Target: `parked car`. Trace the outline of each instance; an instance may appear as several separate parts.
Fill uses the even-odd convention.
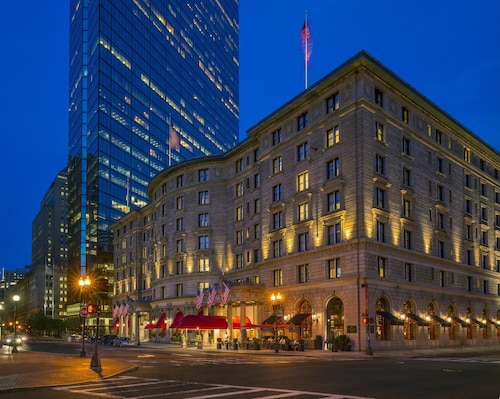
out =
[[[104,345],[112,346],[113,344],[114,339],[117,338],[117,335],[113,334],[107,334],[100,337],[100,342],[103,346]]]
[[[125,337],[117,337],[113,340],[113,345],[111,345],[117,347],[130,346],[134,344],[127,338]]]

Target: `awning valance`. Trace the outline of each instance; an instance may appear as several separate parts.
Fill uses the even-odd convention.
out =
[[[462,325],[463,327],[467,327],[468,325],[469,324],[455,316],[451,316],[451,319],[453,323]]]
[[[436,322],[440,324],[445,327],[450,327],[451,325],[451,323],[436,315],[431,315],[431,319]]]
[[[223,329],[227,329],[227,321],[225,316],[213,316],[193,315],[189,315],[183,317],[176,328],[183,329],[193,329],[208,330]]]
[[[299,326],[310,317],[311,317],[311,314],[309,313],[300,313],[302,314],[297,314],[290,319],[286,324],[290,325]]]
[[[424,326],[429,324],[429,323],[415,314],[411,313],[407,313],[406,316],[409,319],[415,322],[420,326]]]
[[[179,312],[176,313],[172,322],[170,326],[170,328],[179,328],[180,321],[181,321],[184,317],[183,313],[179,311]]]
[[[276,321],[276,316],[274,315],[272,315],[266,319],[261,323],[261,327],[273,327]]]
[[[233,316],[232,319],[232,325],[233,329],[239,329],[242,327],[240,321],[240,316]],[[247,316],[245,319],[245,328],[251,328],[255,327],[251,322],[251,321]]]
[[[388,312],[384,311],[377,311],[375,315],[380,316],[384,318],[389,321],[390,321],[391,325],[403,325],[404,323],[403,321],[394,315]]]
[[[166,315],[167,314],[163,313],[162,314],[156,323],[153,327],[153,328],[158,329],[163,329],[167,328],[165,320],[166,320]]]

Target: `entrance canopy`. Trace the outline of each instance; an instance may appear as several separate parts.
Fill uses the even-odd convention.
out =
[[[162,314],[156,323],[153,328],[158,329],[164,329],[167,327],[166,324],[165,319],[166,321],[166,315],[167,314],[163,313]]]
[[[175,317],[170,327],[171,328],[199,330],[224,330],[228,328],[227,317],[225,316],[212,316],[197,314],[199,315],[193,315],[183,316],[182,313],[178,312]],[[232,325],[233,329],[240,329],[241,327],[240,316],[233,316],[232,321]],[[252,324],[250,319],[246,316],[245,321],[245,328],[252,328],[256,326]]]
[[[309,313],[300,313],[302,314],[297,314],[290,319],[287,323],[288,325],[293,326],[300,326],[312,315]]]

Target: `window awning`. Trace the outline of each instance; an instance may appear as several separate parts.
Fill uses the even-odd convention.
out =
[[[469,324],[473,324],[482,325],[484,324],[478,320],[474,318],[470,318],[471,323]]]
[[[451,325],[451,323],[436,315],[431,315],[431,319],[437,322],[443,326],[446,327],[450,327]]]
[[[407,313],[406,316],[406,317],[415,322],[420,326],[424,326],[429,324],[429,323],[415,314],[411,313]]]
[[[116,329],[119,328],[119,317],[116,317],[114,321],[113,322],[113,323],[110,328],[112,329]]]
[[[277,319],[275,315],[271,315],[271,316],[264,320],[259,326],[259,327],[264,328],[274,328],[276,322],[280,322],[280,318]],[[280,328],[286,328],[290,326],[287,324],[278,324],[277,327]]]
[[[193,315],[189,315],[183,317],[178,324],[176,328],[183,329],[193,329],[208,330],[223,329],[227,329],[227,321],[225,316],[213,316]]]
[[[180,322],[184,317],[183,313],[179,311],[179,312],[176,313],[172,322],[170,326],[170,328],[178,328],[180,323]]]
[[[302,323],[310,317],[311,317],[311,314],[309,313],[304,313],[300,314],[297,314],[290,319],[286,324],[291,325],[298,326],[302,325]]]
[[[166,317],[165,313],[162,313],[162,314],[156,323],[153,328],[158,329],[156,328],[163,329],[167,328],[165,321]]]
[[[153,327],[156,323],[156,321],[153,317],[153,320],[148,322],[145,327],[145,329],[150,330],[148,329],[153,329]]]
[[[451,316],[451,319],[453,323],[462,325],[462,327],[467,327],[468,325],[469,324],[455,316]]]
[[[233,316],[232,319],[232,325],[233,329],[241,329],[240,316]],[[250,319],[247,316],[245,319],[245,328],[252,328],[256,326],[252,324]]]
[[[390,321],[391,325],[402,325],[405,323],[404,322],[394,315],[388,312],[384,311],[377,311],[375,315],[380,316],[384,318],[389,321]]]

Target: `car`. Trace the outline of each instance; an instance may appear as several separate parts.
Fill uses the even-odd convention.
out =
[[[117,335],[113,334],[107,334],[99,338],[99,340],[102,345],[105,345],[112,346],[114,339],[117,338]]]
[[[134,344],[128,339],[129,338],[124,337],[116,337],[113,341],[112,346],[117,347],[130,346]]]
[[[24,341],[22,336],[20,335],[13,336],[15,335],[13,334],[9,334],[7,335],[6,335],[3,341],[3,344],[10,346],[13,346],[14,344],[14,340],[16,345],[21,345],[23,342]]]

